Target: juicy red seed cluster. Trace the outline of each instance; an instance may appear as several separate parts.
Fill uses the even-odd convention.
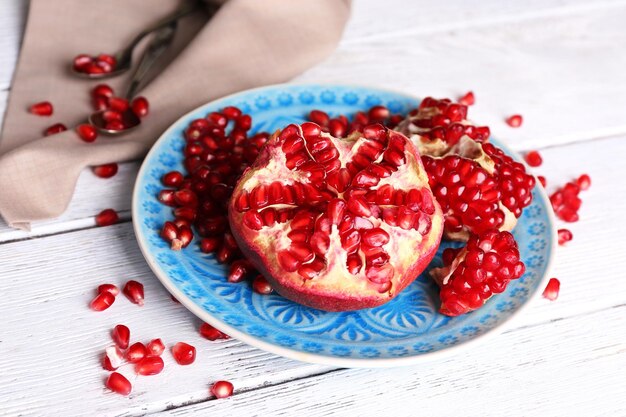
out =
[[[467,105],[455,103],[448,99],[435,99],[431,97],[427,97],[421,102],[419,107],[410,113],[410,122],[418,131],[419,135],[425,138],[432,140],[440,139],[451,145],[456,144],[465,134],[476,141],[481,142],[487,141],[490,135],[490,129],[486,126],[475,126],[471,124],[464,124],[467,116]]]
[[[345,137],[354,131],[361,132],[365,126],[372,124],[379,123],[391,129],[397,126],[405,117],[400,114],[392,114],[387,107],[380,105],[371,107],[367,112],[358,111],[350,121],[345,115],[340,115],[335,118],[331,118],[327,113],[320,110],[314,110],[309,113],[308,120],[320,126],[323,132],[326,132],[337,138]]]
[[[479,235],[471,235],[466,247],[456,256],[464,256],[452,272],[448,280],[443,284],[440,294],[442,304],[441,312],[448,315],[456,316],[481,307],[487,299],[495,293],[502,293],[510,281],[518,278],[525,272],[525,265],[521,262],[517,244],[511,233],[492,230]],[[452,257],[446,256],[448,262]]]
[[[124,98],[115,96],[114,90],[108,84],[98,84],[91,90],[92,103],[95,110],[102,113],[102,117],[105,129],[117,131],[126,129],[131,123],[124,114],[129,109],[141,118],[147,116],[149,112],[149,101],[144,97],[137,97],[130,102]]]
[[[568,222],[575,222],[579,220],[578,212],[583,201],[578,197],[581,189],[577,182],[568,182],[561,188],[555,191],[550,197],[551,204],[556,215],[562,220]]]
[[[510,210],[515,216],[519,218],[523,209],[531,203],[532,199],[532,191],[536,182],[535,177],[527,173],[524,165],[514,160],[500,149],[489,143],[484,143],[482,148],[495,163],[495,170],[494,174],[498,184],[497,188],[501,193],[501,203]]]
[[[498,205],[502,194],[497,188],[497,180],[493,177],[475,161],[454,155],[450,155],[443,158],[434,158],[423,155],[422,160],[429,177],[429,183],[436,199],[442,207],[445,222],[444,226],[447,232],[452,233],[459,232],[464,229],[476,233],[481,233],[491,229],[498,228],[503,224],[505,215]]]
[[[111,72],[116,69],[117,61],[114,56],[106,54],[101,54],[96,56],[92,56],[84,54],[80,54],[75,57],[73,61],[73,67],[76,72],[93,75],[98,74],[106,74]]]

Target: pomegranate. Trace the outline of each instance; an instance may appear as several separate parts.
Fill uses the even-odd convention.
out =
[[[510,281],[518,278],[525,272],[525,265],[521,262],[517,244],[509,232],[492,229],[480,235],[472,234],[464,248],[460,249],[445,249],[443,256],[444,266],[440,268],[434,268],[429,272],[441,288],[440,294],[441,302],[440,313],[450,316],[457,316],[479,308],[494,294],[503,292]]]
[[[558,232],[558,244],[562,246],[573,239],[573,235],[571,231],[567,229],[559,229]]]
[[[442,214],[430,191],[426,174],[415,148],[406,137],[379,124],[368,125],[344,139],[333,137],[314,122],[300,125],[290,125],[272,136],[250,169],[246,170],[234,190],[229,205],[229,217],[232,233],[247,258],[268,280],[272,288],[285,297],[308,306],[329,311],[355,310],[380,305],[390,300],[415,279],[433,257],[440,242],[442,230]]]
[[[146,376],[159,374],[164,368],[164,363],[163,359],[159,356],[148,356],[141,359],[135,366],[135,370],[137,374]]]
[[[95,217],[95,222],[97,226],[102,227],[109,226],[115,224],[119,221],[119,216],[117,212],[113,209],[106,209],[98,213]]]
[[[579,218],[578,212],[583,201],[578,197],[581,189],[577,182],[568,182],[562,187],[558,189],[549,197],[554,211],[557,217],[566,222],[577,222]]]
[[[214,341],[220,339],[229,339],[229,336],[212,326],[206,323],[203,323],[200,328],[200,334],[205,338],[211,341]]]
[[[370,124],[379,123],[384,125],[389,128],[393,128],[405,118],[399,114],[392,115],[389,110],[384,106],[378,105],[372,107],[366,112],[360,111],[355,114],[350,122],[346,116],[341,115],[336,118],[331,118],[326,112],[319,110],[312,110],[309,114],[309,121],[317,124],[321,127],[323,132],[327,132],[336,137],[344,137],[355,131],[361,131],[366,126]]]

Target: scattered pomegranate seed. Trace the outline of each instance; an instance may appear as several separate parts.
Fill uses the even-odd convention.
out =
[[[124,395],[128,395],[132,390],[132,386],[129,380],[118,372],[113,372],[109,377],[106,382],[106,387],[119,394]]]
[[[214,341],[220,339],[228,339],[231,337],[212,326],[207,323],[203,323],[200,328],[200,334],[205,338],[211,341]]]
[[[136,363],[143,359],[147,354],[147,350],[144,344],[140,342],[136,342],[129,347],[126,353],[126,359],[132,363]]]
[[[120,324],[115,326],[111,334],[112,338],[115,343],[119,348],[124,349],[128,348],[130,337],[130,331],[128,327]]]
[[[528,164],[532,167],[537,167],[541,165],[543,161],[541,156],[538,151],[530,151],[525,155],[525,159]]]
[[[105,349],[105,353],[103,361],[103,366],[105,370],[113,371],[119,368],[123,364],[124,360],[124,356],[121,350],[116,346],[110,346]]]
[[[148,100],[144,97],[140,97],[135,98],[131,103],[131,106],[132,110],[138,117],[142,118],[148,115],[149,111],[149,104]]]
[[[227,381],[217,381],[211,387],[210,391],[216,398],[221,399],[229,397],[232,395],[234,389],[233,384]]]
[[[90,306],[92,310],[97,311],[102,311],[107,309],[113,304],[115,300],[115,296],[108,292],[104,292],[99,294],[91,301]]]
[[[113,284],[103,284],[98,287],[98,293],[108,292],[112,294],[112,295],[116,297],[119,293],[119,288]]]
[[[118,164],[116,163],[109,163],[111,164],[106,164],[93,167],[92,169],[94,174],[99,177],[102,178],[110,178],[117,174],[118,170]]]
[[[57,124],[52,125],[45,130],[44,132],[44,136],[48,136],[56,134],[67,130],[67,128],[64,124],[60,123],[55,123]]]
[[[87,142],[91,142],[95,141],[98,135],[97,131],[95,127],[89,124],[81,124],[77,126],[76,131],[79,136],[83,141]]]
[[[543,293],[543,297],[549,300],[553,301],[557,299],[559,294],[560,288],[560,281],[556,278],[551,278],[548,283]]]
[[[101,227],[113,225],[119,221],[119,217],[117,213],[114,209],[106,209],[101,212],[95,216],[95,222],[97,226]]]
[[[196,352],[196,348],[184,342],[177,342],[172,348],[172,353],[177,363],[181,365],[189,365],[195,361]]]
[[[107,84],[97,84],[92,90],[92,96],[94,99],[98,97],[104,97],[109,98],[114,96],[114,90]]]
[[[137,374],[146,376],[159,374],[163,370],[164,366],[163,359],[159,356],[147,356],[139,361],[135,366],[135,370]]]
[[[573,236],[572,232],[570,230],[566,229],[559,229],[558,232],[558,241],[559,245],[563,245],[568,242],[572,240]]]
[[[265,295],[272,293],[273,289],[269,283],[263,275],[258,275],[254,280],[252,284],[253,286],[254,291],[260,294]]]
[[[580,188],[580,190],[588,190],[591,184],[591,180],[590,176],[586,174],[582,174],[577,180],[576,182],[577,184]]]
[[[123,292],[126,296],[131,302],[140,306],[144,306],[144,288],[143,284],[133,280],[129,280],[125,285],[123,289]]]
[[[475,97],[473,92],[469,90],[466,94],[459,98],[458,103],[468,106],[473,105],[475,102]]]
[[[163,352],[165,348],[164,344],[160,338],[156,339],[154,339],[148,343],[147,348],[148,354],[151,355],[156,356],[160,356]]]
[[[547,183],[546,178],[544,176],[539,175],[537,178],[544,189],[546,187]]]
[[[40,116],[51,116],[53,113],[53,107],[51,103],[47,101],[43,101],[45,102],[40,102],[32,105],[29,110],[32,114]]]
[[[514,128],[520,127],[522,125],[523,119],[521,115],[513,115],[507,118],[506,119],[506,123],[510,126]]]

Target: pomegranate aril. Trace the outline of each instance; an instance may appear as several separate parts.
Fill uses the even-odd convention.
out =
[[[136,342],[130,346],[126,352],[126,360],[132,363],[136,363],[142,360],[146,356],[148,352],[144,344],[140,342]]]
[[[43,101],[45,102],[40,102],[32,105],[29,109],[30,113],[40,116],[51,116],[53,113],[53,107],[51,103],[47,101]]]
[[[537,176],[538,181],[539,181],[543,188],[545,188],[547,184],[546,178],[544,176],[538,175],[540,176]]]
[[[119,288],[113,284],[103,284],[99,286],[97,291],[99,294],[104,292],[108,292],[112,294],[113,296],[117,296],[119,293]]]
[[[174,358],[179,365],[189,365],[195,361],[196,352],[196,348],[184,342],[177,342],[172,348],[172,354]]]
[[[576,181],[577,185],[579,186],[580,190],[586,190],[590,187],[591,183],[591,179],[589,175],[585,174],[582,174]]]
[[[92,95],[94,98],[101,97],[109,98],[114,96],[114,92],[113,90],[109,85],[105,84],[97,84],[92,90]]]
[[[114,96],[109,98],[108,102],[109,104],[109,108],[114,111],[122,113],[123,112],[127,110],[128,110],[129,106],[128,100],[124,98]]]
[[[140,306],[144,306],[144,285],[134,280],[129,280],[125,285],[123,289],[124,294],[131,302]]]
[[[229,398],[232,394],[234,389],[233,384],[227,381],[216,381],[212,386],[210,390],[213,395],[218,399]]]
[[[233,283],[240,282],[245,279],[246,275],[253,271],[254,269],[250,263],[244,259],[240,259],[242,260],[237,260],[232,263],[230,269],[228,277],[228,281]]]
[[[157,338],[150,341],[146,347],[147,351],[148,356],[159,356],[164,352],[165,346],[161,339]]]
[[[83,141],[87,142],[91,142],[95,141],[98,135],[97,131],[95,127],[89,124],[81,124],[76,127],[76,131],[79,136]]]
[[[558,241],[559,245],[563,245],[568,242],[572,240],[573,236],[572,232],[570,230],[566,229],[559,229],[558,232]]]
[[[56,134],[67,130],[67,128],[64,124],[60,123],[56,123],[56,124],[49,126],[44,132],[44,136],[48,136]]]
[[[468,106],[473,105],[475,102],[475,97],[473,92],[469,90],[466,94],[459,98],[458,102],[461,104]]]
[[[254,291],[259,294],[266,295],[267,295],[273,292],[273,289],[267,280],[261,275],[257,275],[254,279],[252,285]]]
[[[90,308],[95,311],[102,311],[107,309],[113,304],[115,300],[115,296],[108,292],[104,292],[99,294],[92,300],[90,304]]]
[[[102,227],[113,225],[119,221],[119,216],[114,209],[105,209],[95,216],[95,222],[97,226]]]
[[[238,118],[242,113],[240,109],[236,107],[232,106],[228,106],[228,107],[223,108],[221,112],[224,116],[230,120],[234,120]]]
[[[103,358],[103,368],[109,371],[113,371],[117,369],[124,364],[124,356],[121,350],[116,346],[110,346],[105,349],[105,354]]]
[[[520,127],[523,121],[523,119],[521,115],[516,114],[508,117],[505,120],[508,125],[515,128]]]
[[[110,178],[116,175],[118,171],[118,163],[109,163],[111,164],[106,164],[92,167],[92,170],[95,175],[101,178]]]
[[[106,382],[106,387],[119,394],[124,395],[129,395],[132,390],[132,386],[129,380],[121,374],[117,372],[112,372],[109,376]]]
[[[532,167],[537,167],[541,165],[543,161],[541,156],[538,151],[530,151],[525,155],[525,159],[528,164]]]
[[[124,130],[126,127],[122,121],[118,120],[114,120],[110,121],[105,124],[105,128],[106,130],[119,131]]]
[[[148,115],[149,111],[149,104],[148,100],[144,97],[140,96],[132,100],[130,106],[132,110],[138,117],[142,118]]]
[[[164,367],[164,363],[163,359],[159,356],[147,356],[140,360],[135,366],[135,370],[138,375],[149,376],[158,374],[162,371]]]
[[[551,278],[543,292],[543,297],[549,300],[553,301],[557,299],[559,294],[560,288],[560,281],[556,278]]]
[[[112,331],[111,335],[113,340],[118,347],[122,349],[126,349],[128,347],[130,338],[130,331],[128,327],[124,325],[116,325]]]
[[[229,336],[212,326],[207,323],[203,323],[200,328],[200,334],[205,338],[211,341],[222,339],[229,339]]]
[[[177,171],[172,171],[163,175],[162,179],[162,183],[167,186],[171,187],[175,187],[179,185],[183,182],[184,178],[183,174]]]

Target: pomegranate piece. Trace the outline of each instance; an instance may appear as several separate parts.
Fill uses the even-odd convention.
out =
[[[156,356],[160,356],[163,352],[165,348],[164,344],[160,338],[156,339],[154,339],[148,343],[147,348],[148,355]]]
[[[140,306],[144,306],[144,288],[143,284],[133,280],[129,280],[125,285],[123,289],[124,294],[131,302]]]
[[[120,349],[116,346],[111,346],[105,349],[105,353],[103,361],[103,368],[110,371],[114,371],[124,364],[124,355]]]
[[[115,392],[124,396],[129,395],[132,390],[132,386],[129,380],[121,374],[117,372],[111,373],[106,382],[106,387]]]
[[[110,178],[116,175],[118,171],[118,163],[109,163],[111,164],[106,164],[92,167],[92,170],[95,175],[101,178]]]
[[[474,104],[475,104],[475,97],[473,92],[469,90],[466,94],[459,98],[458,103],[466,106],[470,106]]]
[[[177,342],[172,348],[172,354],[179,365],[189,365],[195,361],[196,351],[195,347],[188,344],[184,342]]]
[[[214,383],[211,388],[210,391],[217,399],[221,399],[229,397],[232,395],[234,389],[233,384],[227,381],[220,380]]]
[[[112,294],[112,295],[116,297],[119,293],[119,288],[113,284],[103,284],[98,287],[98,293],[108,292]]]
[[[50,102],[46,101],[42,102],[39,102],[32,105],[29,109],[30,113],[31,113],[38,116],[51,116],[53,113],[53,106]]]
[[[159,356],[147,356],[135,364],[135,370],[137,374],[146,376],[159,374],[164,369],[164,363],[163,359]]]
[[[533,167],[537,167],[541,165],[543,161],[541,156],[538,151],[529,151],[525,156],[525,161],[527,162],[529,166]]]
[[[560,288],[560,281],[556,278],[551,278],[548,283],[543,293],[543,297],[551,301],[553,301],[557,299],[559,294]]]
[[[523,119],[521,115],[518,114],[507,117],[505,120],[507,124],[511,127],[516,128],[520,127],[522,125]]]
[[[200,334],[205,338],[211,341],[214,341],[220,339],[229,339],[229,336],[212,326],[207,323],[203,323],[200,328]]]
[[[115,296],[109,292],[102,292],[97,295],[90,303],[90,308],[95,311],[102,311],[107,309],[113,304],[115,300]]]
[[[119,217],[117,213],[114,209],[105,209],[95,216],[95,222],[97,226],[101,227],[113,225],[119,221]]]
[[[48,136],[56,134],[67,130],[67,128],[64,124],[60,123],[56,123],[56,124],[49,126],[44,132],[44,136]]]
[[[130,105],[132,110],[138,117],[142,118],[148,115],[149,111],[149,104],[148,100],[144,97],[140,96],[133,99]]]
[[[229,219],[232,233],[243,253],[276,291],[287,298],[308,306],[329,311],[353,310],[377,306],[389,301],[417,277],[434,256],[442,231],[442,214],[428,186],[426,173],[413,145],[401,134],[390,130],[379,124],[367,125],[344,140],[323,132],[323,127],[314,123],[299,125],[291,125],[271,137],[250,169],[245,172],[235,188],[229,204]],[[375,228],[380,230],[373,236],[363,237],[366,231]]]
[[[122,349],[126,349],[129,345],[130,335],[130,331],[128,327],[124,325],[116,325],[112,331],[111,335],[113,340],[118,347]]]
[[[559,229],[558,232],[558,241],[559,245],[563,246],[564,245],[568,242],[572,240],[573,236],[572,232],[570,230],[566,229]]]
[[[494,294],[503,292],[510,281],[519,278],[525,272],[525,267],[520,258],[517,244],[511,233],[504,231],[499,231],[494,229],[480,235],[472,234],[465,247],[460,251],[446,254],[444,250],[444,267],[431,269],[430,273],[440,287],[441,306],[439,311],[443,314],[450,316],[458,316],[482,307],[487,300]]]
[[[136,342],[130,346],[126,352],[126,358],[129,362],[133,363],[137,363],[147,356],[148,352],[145,345],[140,342]]]
[[[589,188],[591,184],[591,180],[590,176],[586,174],[582,174],[577,180],[576,182],[580,189],[584,191],[585,190],[589,189]]]
[[[81,124],[76,127],[76,131],[79,136],[83,141],[87,142],[91,142],[95,141],[98,135],[97,131],[95,127],[89,124]]]

